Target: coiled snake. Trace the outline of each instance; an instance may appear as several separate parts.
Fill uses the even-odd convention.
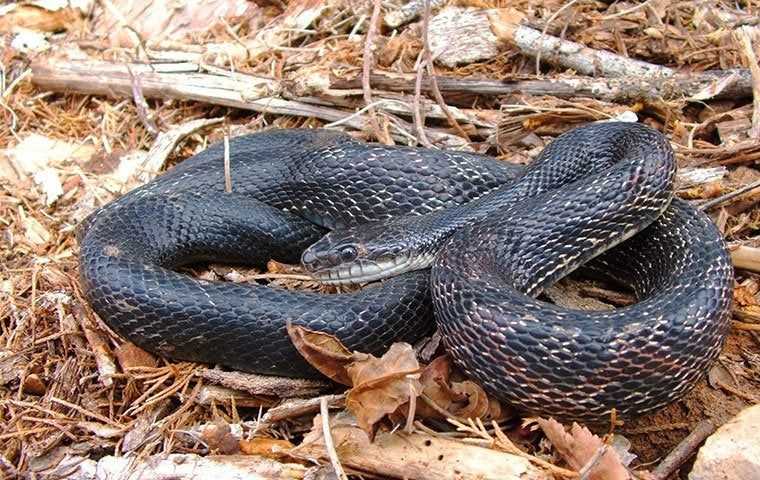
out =
[[[719,353],[727,332],[733,272],[722,237],[707,216],[672,195],[676,160],[665,137],[642,124],[609,122],[578,127],[556,138],[526,170],[477,154],[365,144],[332,130],[274,130],[236,138],[230,142],[232,193],[225,193],[222,144],[216,144],[92,214],[80,228],[80,280],[89,304],[115,331],[144,348],[170,358],[220,364],[244,371],[291,376],[317,376],[293,347],[284,329],[287,322],[334,334],[351,349],[380,354],[394,341],[414,341],[431,332],[433,315],[443,334],[444,344],[458,365],[491,393],[531,413],[597,422],[614,408],[623,419],[651,411],[682,396],[701,378]],[[316,278],[331,282],[362,282],[393,275],[354,293],[331,295],[283,290],[262,285],[204,281],[175,271],[179,266],[210,260],[263,266],[269,259],[297,263],[303,251],[303,263]],[[607,311],[566,310],[537,298],[543,289],[582,265],[586,271],[631,287],[640,301],[633,306]]]

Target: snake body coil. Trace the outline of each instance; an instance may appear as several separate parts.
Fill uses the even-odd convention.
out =
[[[277,130],[241,137],[230,141],[232,193],[224,193],[223,146],[215,145],[103,208],[87,219],[81,230],[80,273],[83,290],[93,309],[117,332],[146,349],[172,358],[222,364],[244,371],[293,376],[318,375],[298,355],[284,330],[287,322],[338,335],[348,348],[379,354],[396,341],[411,342],[430,332],[434,312],[446,345],[456,362],[493,394],[531,412],[569,419],[600,420],[614,407],[623,418],[648,412],[683,396],[717,356],[726,333],[733,272],[721,236],[706,216],[671,196],[675,163],[669,146],[661,134],[639,124],[601,123],[572,130],[551,143],[526,171],[481,155],[364,144],[338,133],[324,130]],[[181,265],[212,260],[263,266],[270,258],[291,263],[329,230],[336,230],[303,255],[313,268],[336,264],[321,278],[347,280],[379,275],[379,269],[413,270],[351,294],[327,295],[288,291],[257,285],[209,282],[173,271]],[[584,312],[563,309],[536,299],[543,289],[581,265],[585,269],[632,287],[641,302],[619,310]],[[409,250],[396,245],[379,249],[359,240],[347,250],[336,239],[368,234],[381,227],[387,237],[400,229],[417,243]]]

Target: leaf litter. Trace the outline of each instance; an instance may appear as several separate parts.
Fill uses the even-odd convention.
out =
[[[360,80],[363,42],[370,11],[365,4],[348,12],[339,1],[333,0],[318,6],[308,1],[185,3],[180,16],[150,8],[130,16],[136,38],[115,14],[130,12],[121,1],[51,10],[37,5],[19,10],[32,30],[18,30],[19,16],[0,10],[0,63],[0,259],[0,470],[5,476],[38,475],[91,479],[96,467],[125,476],[129,471],[117,456],[126,455],[132,467],[159,454],[181,455],[185,464],[206,468],[203,459],[214,452],[234,465],[232,452],[271,459],[262,468],[284,468],[292,478],[304,478],[311,460],[325,458],[319,398],[330,398],[330,427],[339,457],[362,472],[361,451],[387,453],[385,464],[410,453],[392,441],[401,437],[422,452],[428,440],[449,459],[449,448],[475,447],[518,456],[560,478],[576,476],[587,466],[586,477],[642,474],[642,462],[656,461],[705,416],[720,424],[758,396],[758,337],[744,325],[757,325],[757,255],[738,274],[734,329],[719,363],[706,381],[684,400],[652,416],[615,429],[632,441],[633,464],[614,450],[615,443],[574,424],[569,431],[552,420],[539,420],[541,430],[526,428],[517,415],[453,369],[445,355],[421,365],[409,345],[397,345],[380,358],[346,350],[313,332],[299,334],[307,359],[323,368],[347,390],[287,381],[267,383],[258,378],[157,358],[120,339],[83,307],[77,286],[75,226],[88,212],[149,179],[165,163],[171,165],[219,140],[229,126],[237,134],[269,127],[318,127],[326,123],[313,117],[247,112],[185,99],[148,99],[145,103],[160,130],[221,117],[233,124],[186,132],[149,173],[141,170],[156,140],[133,101],[85,94],[55,93],[33,85],[29,55],[128,61],[152,58],[194,59],[230,70],[298,82],[308,95],[349,115],[364,106],[355,88],[334,87],[335,77]],[[693,94],[700,104],[671,101],[634,103],[515,92],[500,97],[443,90],[444,99],[461,112],[479,111],[479,119],[457,116],[467,133],[504,159],[525,164],[554,136],[575,124],[633,111],[670,135],[682,168],[728,167],[728,175],[681,192],[694,201],[720,197],[756,180],[760,150],[749,134],[755,114],[751,104],[742,99],[712,99],[738,82],[736,77],[726,77]],[[562,2],[519,2],[509,4],[548,35],[564,35],[588,46],[693,71],[742,65],[743,51],[733,43],[733,30],[751,23],[752,16],[726,2],[688,3],[648,2],[646,7],[619,1],[606,11],[594,2],[579,2],[559,12]],[[417,57],[422,47],[418,16],[394,32],[384,28],[378,36],[377,73],[414,76]],[[493,58],[451,68],[436,65],[436,74],[456,79],[480,78],[508,82],[531,73],[534,64],[511,45],[501,45]],[[759,248],[757,192],[748,192],[712,212],[733,247]],[[267,281],[280,286],[335,292],[299,277],[300,270],[273,263],[265,273],[224,266],[198,273],[239,281]],[[397,141],[415,135],[405,114],[378,106],[378,116]],[[206,18],[215,4],[226,11],[211,29],[183,23],[182,18]],[[430,135],[451,130],[430,110],[424,126]],[[380,100],[404,94],[391,86],[372,88]],[[503,7],[503,2],[460,2],[456,5],[478,9]],[[357,137],[374,139],[376,132],[348,127]],[[113,45],[134,45],[140,35],[148,41],[132,50]],[[560,78],[563,70],[549,66],[544,75]],[[432,452],[425,461],[441,462]],[[593,287],[604,301],[605,290]],[[380,470],[399,477],[404,472]],[[298,457],[312,445],[311,455]]]

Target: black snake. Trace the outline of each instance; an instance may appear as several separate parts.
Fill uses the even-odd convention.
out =
[[[597,422],[614,409],[624,418],[652,411],[682,396],[702,377],[721,349],[727,331],[733,273],[723,239],[707,216],[673,196],[674,155],[664,135],[640,124],[607,122],[576,128],[552,141],[526,170],[477,154],[366,144],[333,130],[272,130],[230,140],[232,193],[225,192],[222,144],[213,145],[150,182],[96,211],[80,228],[80,274],[83,290],[91,306],[115,331],[144,348],[170,358],[215,363],[250,372],[309,377],[318,375],[295,351],[284,329],[287,322],[334,334],[350,349],[379,354],[395,341],[412,342],[431,332],[434,315],[455,363],[491,393],[529,412]],[[396,275],[351,294],[328,295],[283,290],[262,285],[204,281],[176,272],[178,266],[210,260],[262,266],[270,259],[296,263],[303,252],[303,263],[316,277],[329,282],[361,282]],[[640,303],[611,311],[566,310],[537,299],[543,289],[582,265],[585,271],[631,287]]]

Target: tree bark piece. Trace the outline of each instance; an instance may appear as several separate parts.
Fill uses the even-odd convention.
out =
[[[267,376],[238,372],[230,372],[213,369],[200,369],[196,375],[209,381],[230,388],[246,392],[254,396],[261,395],[275,396],[281,398],[306,397],[318,394],[331,386],[327,381]]]
[[[699,73],[677,74],[671,77],[655,78],[595,78],[565,75],[544,79],[521,78],[504,80],[488,79],[457,78],[442,76],[436,77],[440,91],[446,96],[467,94],[489,96],[520,94],[539,96],[549,95],[561,98],[587,97],[612,102],[631,102],[639,100],[680,100],[695,97],[701,93],[700,100],[748,97],[752,95],[752,76],[748,70],[734,69],[722,71],[708,71]],[[412,92],[414,88],[414,75],[405,73],[375,72],[370,79],[374,88],[399,92]],[[330,88],[335,90],[360,88],[360,78],[345,79],[335,78],[330,80]],[[422,86],[423,91],[429,91],[431,87],[429,79],[423,79]]]

